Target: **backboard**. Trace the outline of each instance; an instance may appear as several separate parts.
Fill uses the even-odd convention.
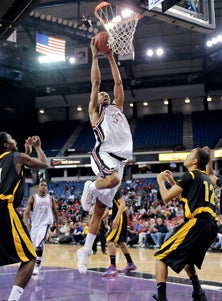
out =
[[[177,0],[165,0],[161,3],[159,3],[151,9],[149,9],[149,0],[147,0],[147,4],[142,6],[146,8],[146,12],[142,14],[145,15],[152,16],[161,20],[166,21],[170,23],[174,23],[187,28],[202,32],[208,33],[215,29],[215,19],[214,0],[182,0],[178,2]],[[172,4],[177,3],[174,5]]]

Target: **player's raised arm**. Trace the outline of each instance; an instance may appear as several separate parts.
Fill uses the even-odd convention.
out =
[[[89,113],[90,116],[92,117],[96,110],[99,104],[98,103],[98,96],[101,80],[101,75],[99,67],[98,60],[97,51],[95,43],[95,38],[92,38],[90,45],[92,53],[92,57],[91,76],[91,86],[92,84],[90,100],[88,109]]]
[[[114,81],[114,99],[117,106],[119,106],[120,109],[123,110],[124,98],[124,92],[122,83],[122,79],[116,62],[113,53],[113,51],[111,51],[107,53],[106,56],[110,64],[112,74]]]

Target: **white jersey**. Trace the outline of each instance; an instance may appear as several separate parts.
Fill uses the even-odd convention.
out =
[[[52,201],[52,197],[48,194],[45,195],[47,196],[42,197],[37,194],[36,194],[32,197],[34,197],[33,209],[31,219],[31,227],[37,227],[47,225],[51,225],[53,222]]]
[[[127,120],[125,116],[122,112],[117,106],[113,104],[113,105],[104,106],[100,106],[99,119],[93,129],[96,140],[94,151],[105,152],[113,154],[123,159],[132,159],[133,144],[132,139],[131,131]]]

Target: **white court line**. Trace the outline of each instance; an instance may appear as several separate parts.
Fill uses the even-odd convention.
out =
[[[74,272],[74,269],[68,268],[64,269],[52,269],[48,270],[46,269],[42,269],[42,272],[52,272],[67,271],[71,271],[73,270]],[[14,272],[2,272],[1,271],[0,276],[8,275],[12,275],[17,273],[16,269]]]
[[[213,285],[201,284],[201,287],[206,289],[213,290],[222,291],[222,287],[214,286]]]

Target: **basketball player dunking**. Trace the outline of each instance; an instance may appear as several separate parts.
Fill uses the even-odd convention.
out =
[[[132,138],[130,128],[126,118],[123,113],[124,95],[121,76],[115,60],[112,50],[105,54],[109,62],[114,82],[114,101],[110,105],[110,96],[105,92],[99,92],[101,80],[101,75],[98,62],[98,51],[95,44],[95,39],[92,37],[91,46],[92,55],[91,78],[92,89],[91,92],[91,98],[89,104],[89,112],[90,120],[96,139],[96,143],[91,155],[91,164],[93,171],[97,177],[96,182],[86,181],[81,201],[84,210],[89,212],[92,202],[96,204],[95,205],[84,247],[78,250],[77,254],[78,258],[78,266],[80,273],[87,273],[88,258],[92,250],[92,246],[98,230],[102,216],[106,207],[112,207],[112,201],[120,185],[122,179],[124,166],[122,160],[132,159]]]

